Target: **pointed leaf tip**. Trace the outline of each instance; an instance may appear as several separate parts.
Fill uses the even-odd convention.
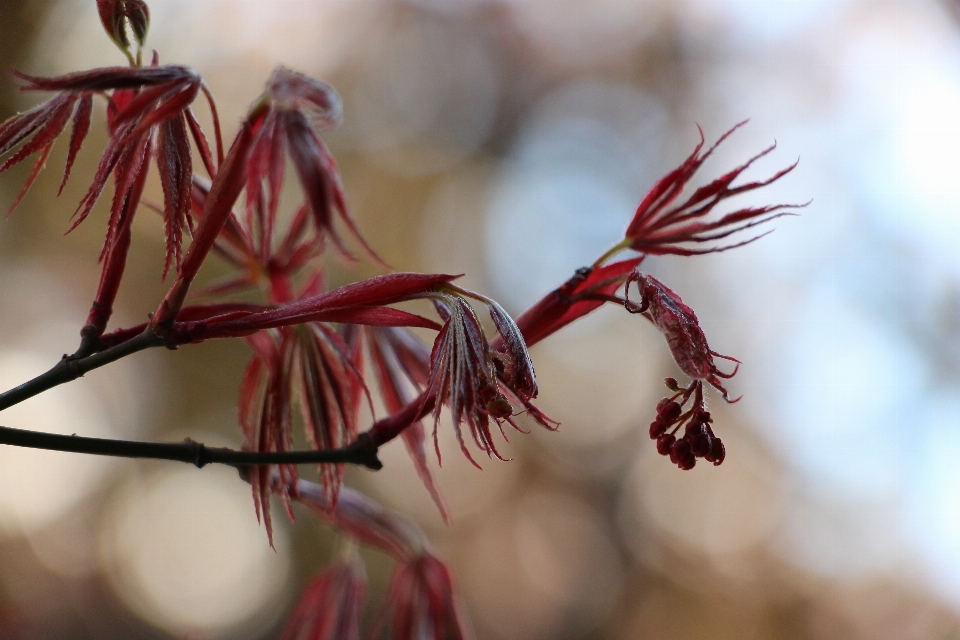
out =
[[[127,33],[128,26],[139,47],[143,46],[149,26],[149,10],[144,0],[97,0],[97,8],[102,23],[108,35],[122,50],[127,51],[130,45]]]

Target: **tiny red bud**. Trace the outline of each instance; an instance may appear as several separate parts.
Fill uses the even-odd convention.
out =
[[[682,390],[678,382],[674,377],[668,377],[664,379],[665,386],[672,391],[677,391]]]
[[[662,434],[657,440],[657,450],[660,455],[670,455],[676,439],[672,434]]]
[[[721,465],[725,457],[725,448],[720,438],[713,438],[712,441],[710,453],[705,456],[705,459],[711,462],[716,466]]]
[[[650,438],[656,440],[662,436],[666,432],[667,424],[657,419],[650,423],[649,432]]]
[[[713,439],[704,429],[701,433],[694,437],[688,437],[687,439],[691,444],[693,452],[696,457],[706,457],[712,450]]]
[[[685,436],[696,437],[700,436],[702,434],[706,434],[706,429],[704,423],[700,422],[693,418],[686,426],[684,432]]]
[[[667,402],[658,405],[657,410],[659,418],[669,424],[675,422],[682,412],[682,407],[678,402],[665,399]]]
[[[680,439],[675,442],[670,453],[670,458],[672,462],[676,464],[683,470],[688,470],[694,467],[696,460],[690,443],[684,439]]]

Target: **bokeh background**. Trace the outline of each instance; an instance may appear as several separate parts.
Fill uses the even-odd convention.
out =
[[[151,46],[167,62],[192,64],[209,80],[229,134],[278,62],[331,82],[344,97],[346,120],[327,140],[339,161],[354,215],[368,240],[398,269],[466,273],[465,285],[490,294],[515,315],[617,241],[644,191],[692,150],[700,124],[709,140],[750,117],[703,171],[715,176],[776,141],[779,147],[746,177],[759,179],[800,158],[795,172],[737,205],[813,201],[798,218],[780,219],[773,235],[733,253],[650,260],[647,267],[695,308],[714,348],[744,361],[730,389],[742,402],[710,404],[729,454],[724,465],[681,472],[657,455],[645,432],[666,375],[677,374],[661,337],[639,317],[606,308],[533,349],[544,410],[564,423],[561,431],[517,434],[502,449],[512,460],[469,467],[445,428],[439,482],[453,512],[452,526],[443,525],[399,443],[383,450],[383,472],[351,471],[349,482],[418,520],[457,575],[478,639],[874,638],[940,640],[960,635],[960,11],[951,0],[152,0]],[[231,470],[103,459],[0,448],[0,638],[266,638],[275,636],[301,585],[332,556],[337,537],[308,514],[280,526],[273,552],[256,522],[248,488]],[[104,210],[64,238],[106,135],[100,120],[63,196],[54,199],[65,142],[16,214],[0,224],[0,382],[5,389],[39,373],[73,350],[97,281]],[[139,354],[3,413],[4,425],[65,433],[238,446],[235,411],[239,377],[249,355],[242,343],[224,342]],[[92,0],[1,0],[0,66],[45,75],[124,62],[101,31]],[[135,228],[135,245],[115,319],[123,326],[141,322],[163,293],[160,220],[145,210]],[[386,555],[368,552],[371,616],[392,566]],[[0,81],[0,119],[36,103],[9,79]],[[23,166],[0,177],[0,208],[9,207],[29,169]],[[330,262],[331,281],[343,283],[375,272]]]

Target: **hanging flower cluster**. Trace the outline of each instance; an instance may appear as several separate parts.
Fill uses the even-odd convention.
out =
[[[391,553],[398,561],[375,634],[386,632],[393,638],[465,638],[470,636],[449,569],[430,552],[422,531],[345,486],[343,462],[320,463],[318,485],[299,479],[296,465],[276,461],[294,449],[294,426],[302,422],[306,440],[314,450],[335,452],[356,445],[375,449],[398,437],[403,440],[421,479],[445,518],[450,518],[427,461],[425,419],[431,419],[435,453],[442,414],[447,412],[464,455],[478,467],[472,448],[501,461],[494,432],[522,431],[526,420],[553,431],[559,424],[535,407],[538,386],[529,347],[609,302],[647,319],[663,336],[680,371],[692,380],[685,386],[668,377],[669,396],[659,402],[649,433],[658,451],[682,469],[693,469],[698,457],[718,465],[726,459],[723,442],[714,433],[705,395],[705,384],[732,403],[724,384],[737,371],[722,372],[715,359],[739,362],[710,348],[693,310],[670,288],[639,269],[647,256],[686,256],[730,250],[761,238],[728,239],[789,213],[790,205],[750,207],[713,215],[719,203],[770,184],[793,170],[791,165],[765,180],[736,184],[742,173],[773,146],[716,179],[690,191],[691,180],[717,146],[704,147],[703,136],[691,155],[656,183],[640,203],[621,241],[514,320],[495,300],[457,286],[457,275],[393,272],[368,245],[350,214],[338,168],[320,134],[340,122],[342,104],[332,87],[283,66],[273,71],[226,152],[211,91],[197,72],[185,66],[160,64],[156,53],[145,67],[141,51],[150,23],[144,0],[97,0],[101,22],[130,64],[44,78],[15,74],[25,91],[54,93],[47,102],[0,124],[0,173],[36,154],[36,163],[10,210],[17,207],[45,164],[57,137],[71,127],[61,191],[89,131],[98,98],[104,103],[108,138],[92,183],[76,208],[71,230],[90,216],[112,177],[114,189],[107,219],[100,281],[76,353],[66,358],[67,364],[122,351],[141,335],[170,348],[217,338],[243,338],[253,351],[241,381],[238,417],[244,450],[264,460],[246,470],[257,514],[272,541],[271,495],[281,496],[292,518],[292,503],[302,502],[353,538]],[[162,274],[173,277],[166,294],[144,324],[107,331],[131,247],[131,230],[151,167],[155,167],[162,187],[166,253]],[[331,565],[308,587],[290,619],[283,638],[358,638],[365,577],[355,555]],[[337,287],[328,286],[323,266],[326,247],[332,244],[341,260],[355,261],[353,242],[384,274]],[[233,269],[228,277],[197,292],[193,283],[211,253]],[[302,197],[287,209],[281,202],[286,162],[293,164]],[[202,93],[209,106],[216,151],[212,149],[192,105]],[[378,401],[387,412],[362,432],[362,408],[375,414]],[[430,348],[410,330],[435,331]],[[195,175],[191,157],[196,152],[207,176]],[[222,300],[225,294],[244,294],[244,300]]]

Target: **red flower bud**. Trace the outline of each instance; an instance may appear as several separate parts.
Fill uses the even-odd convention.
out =
[[[680,469],[687,470],[694,468],[696,460],[690,443],[686,439],[681,439],[676,441],[670,451],[670,456],[671,462],[676,463]]]
[[[677,401],[667,401],[657,407],[658,418],[662,420],[669,425],[678,419],[682,412],[682,407]]]
[[[662,436],[665,432],[667,428],[667,424],[658,419],[650,423],[649,432],[650,438],[656,440]]]
[[[657,438],[657,449],[658,453],[665,456],[670,454],[676,439],[672,434],[664,434]]]
[[[705,457],[705,459],[711,462],[716,466],[720,466],[725,458],[725,448],[720,438],[713,438],[712,440],[711,451]]]

